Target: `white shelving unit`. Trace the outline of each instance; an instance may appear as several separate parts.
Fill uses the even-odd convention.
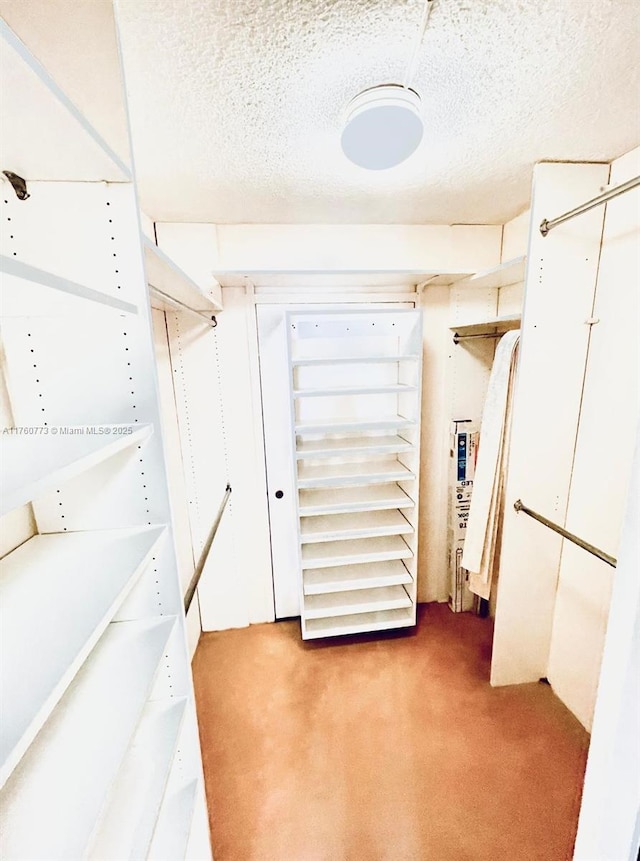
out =
[[[222,310],[221,304],[211,295],[206,295],[187,274],[157,246],[152,243],[147,237],[143,235],[143,242],[147,279],[150,286],[156,289],[151,297],[152,306],[161,310],[176,311],[176,306],[170,301],[163,301],[162,294],[174,302],[178,302],[202,313],[214,314]]]
[[[292,422],[296,467],[302,637],[308,639],[415,625],[422,325],[420,311],[382,309],[369,311],[291,312],[288,316]]]
[[[161,433],[145,261],[131,166],[120,159],[28,50],[29,24],[18,37],[0,20],[3,121],[0,130],[4,169],[25,179],[29,196],[21,200],[8,180],[2,179],[0,253],[2,330],[0,408],[1,529],[8,552],[0,562],[0,725],[0,856],[13,859],[144,858],[161,846],[163,861],[185,858],[190,845],[197,860],[210,857],[205,796],[181,593],[178,580]],[[150,272],[170,294],[184,290],[184,275],[163,253],[147,250]],[[201,293],[204,312],[215,306]],[[188,806],[175,801],[188,796]]]
[[[463,289],[470,288],[476,289],[485,288],[501,288],[524,281],[525,276],[526,256],[519,256],[486,270],[474,274],[456,282],[456,286]]]

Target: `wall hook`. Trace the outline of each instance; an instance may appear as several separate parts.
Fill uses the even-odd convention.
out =
[[[12,186],[19,200],[27,200],[30,196],[27,190],[26,181],[21,177],[10,171],[4,170],[2,172],[6,177]]]

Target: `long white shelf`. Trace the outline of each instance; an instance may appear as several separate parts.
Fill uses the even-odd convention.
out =
[[[459,335],[471,335],[480,334],[501,333],[520,328],[521,322],[521,314],[497,317],[493,317],[473,323],[456,326],[450,326],[450,330],[455,332]]]
[[[303,545],[301,551],[302,569],[334,567],[358,563],[363,563],[411,558],[413,554],[410,548],[401,536],[397,535],[370,538],[328,542]]]
[[[406,467],[397,460],[381,460],[351,463],[335,464],[318,466],[314,465],[300,464],[298,468],[298,489],[313,488],[362,485],[412,479],[416,476]]]
[[[525,277],[526,256],[519,256],[496,266],[482,271],[461,280],[457,281],[457,288],[500,288],[523,281]]]
[[[330,358],[322,357],[298,358],[293,358],[291,363],[293,367],[312,366],[327,366],[349,364],[396,364],[399,362],[414,362],[419,361],[420,357],[416,355],[393,355],[389,356],[375,355],[365,355],[361,356],[342,356]]]
[[[159,664],[175,621],[175,616],[141,622],[122,622],[110,624],[103,636],[0,793],[1,856],[13,859],[68,859],[84,857],[110,788],[122,762],[149,694]]]
[[[301,520],[300,529],[301,540],[302,544],[329,541],[390,535],[408,534],[415,531],[411,523],[403,516],[399,510],[381,510],[372,512],[364,512],[306,517]]]
[[[134,737],[111,791],[108,806],[92,842],[88,858],[97,861],[108,859],[129,859],[133,861],[147,857],[166,787],[178,740],[179,731],[185,714],[186,698],[152,701],[146,705]]]
[[[402,608],[366,613],[309,620],[305,622],[306,638],[310,639],[337,636],[406,627],[414,624],[414,614],[412,608]]]
[[[168,256],[144,235],[143,242],[146,274],[149,285],[155,288],[173,299],[186,305],[194,310],[206,313],[220,312],[223,306],[210,295],[205,294],[192,279]],[[168,303],[164,305],[158,297],[152,297],[153,306],[172,311],[177,309]]]
[[[416,426],[415,420],[400,416],[391,416],[387,417],[376,417],[357,419],[334,419],[323,421],[301,421],[295,424],[295,433],[300,434],[309,434],[361,432],[371,430],[392,431]]]
[[[0,130],[3,165],[29,180],[131,181],[131,173],[128,167],[71,101],[14,32],[0,18],[0,36],[3,42],[0,52],[0,101],[3,107],[3,119]]]
[[[412,577],[402,561],[398,560],[387,561],[365,564],[356,564],[325,568],[309,569],[303,573],[303,590],[305,595],[316,595],[405,584],[412,583]]]
[[[414,449],[413,444],[397,435],[373,436],[360,435],[358,436],[325,439],[299,440],[296,447],[296,458],[300,460],[310,458],[336,457],[346,454],[368,454],[397,453]]]
[[[0,561],[0,726],[0,787],[4,784],[107,626],[116,611],[144,569],[165,531],[163,527],[36,535]]]
[[[141,444],[152,435],[152,425],[140,425],[97,426],[94,433],[75,433],[73,428],[66,428],[67,434],[59,429],[57,435],[53,435],[53,428],[45,428],[47,433],[33,435],[13,434],[3,435],[0,440],[2,455],[0,473],[2,490],[1,495],[0,514],[4,514],[55,488],[57,484],[68,480],[87,470],[129,446]]]
[[[147,856],[147,861],[172,861],[184,858],[188,844],[195,805],[198,782],[194,780],[179,790],[170,794],[164,799],[149,852]]]
[[[395,609],[410,608],[412,604],[411,599],[402,585],[395,585],[375,588],[362,589],[352,592],[342,592],[313,595],[305,597],[303,611],[305,620],[344,616],[355,614],[375,612]]]
[[[356,395],[398,394],[411,392],[415,392],[416,387],[411,385],[399,384],[362,385],[326,387],[319,387],[296,389],[292,390],[294,398],[320,397]]]
[[[370,511],[389,509],[407,509],[415,507],[415,503],[397,484],[390,484],[340,488],[328,490],[300,490],[299,495],[299,513],[301,517],[329,514],[338,514],[351,512]]]
[[[0,311],[3,317],[46,316],[62,316],[81,314],[84,318],[92,309],[97,312],[108,311],[135,316],[138,312],[136,305],[69,280],[12,258],[0,254],[0,271],[2,275],[2,290]]]

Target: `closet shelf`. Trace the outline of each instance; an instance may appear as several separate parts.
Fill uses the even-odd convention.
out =
[[[3,168],[11,169],[28,180],[71,181],[131,181],[131,173],[128,167],[70,100],[24,44],[0,18],[0,35],[4,43],[0,54],[0,101],[3,107],[2,138]]]
[[[1,495],[0,516],[54,489],[57,485],[78,475],[128,447],[144,443],[152,434],[152,426],[144,424],[91,426],[88,433],[87,428],[75,427],[56,428],[58,432],[55,436],[52,427],[42,428],[46,433],[32,435],[11,433],[2,436]]]
[[[152,701],[145,706],[138,728],[110,793],[108,805],[92,843],[88,858],[97,861],[107,858],[132,859],[146,858],[164,795],[185,712],[186,698]]]
[[[84,317],[92,311],[98,313],[115,312],[119,314],[136,315],[139,311],[134,304],[66,279],[13,258],[0,255],[0,272],[2,272],[2,317],[47,316],[71,316],[78,313]]]
[[[329,637],[405,627],[415,625],[412,608],[401,608],[366,613],[315,619],[311,619],[305,623],[306,639]]]
[[[307,596],[304,600],[304,612],[305,620],[329,618],[396,609],[410,608],[412,604],[411,599],[402,585],[393,585],[374,588],[365,588],[352,592],[329,593]]]
[[[303,589],[304,595],[319,595],[323,594],[374,588],[412,583],[412,577],[401,560],[392,560],[367,564],[354,564],[334,567],[310,569],[304,572],[303,579]]]
[[[397,535],[413,533],[414,528],[404,516],[397,510],[383,510],[375,512],[363,512],[346,514],[326,515],[302,518],[300,528],[301,543],[305,544],[389,535]]]
[[[458,281],[456,285],[457,289],[464,288],[500,288],[523,281],[525,277],[526,256],[519,256],[496,266],[482,271]]]
[[[299,513],[301,517],[326,514],[338,514],[351,512],[374,511],[389,509],[409,509],[415,507],[415,502],[396,484],[386,484],[357,487],[351,487],[328,490],[300,490],[299,495]]]
[[[414,473],[397,460],[380,460],[317,466],[313,465],[300,464],[298,471],[298,488],[302,489],[309,488],[332,487],[364,485],[414,479]]]
[[[400,535],[396,535],[361,539],[324,542],[325,543],[303,545],[301,553],[303,570],[315,568],[326,568],[360,563],[364,563],[411,558],[413,554],[410,548]]]
[[[474,323],[455,326],[449,326],[450,330],[456,332],[459,336],[482,334],[503,333],[512,330],[520,328],[521,322],[521,314],[498,317],[493,317]]]
[[[152,556],[165,532],[164,527],[36,535],[0,561],[0,603],[2,607],[0,681],[0,723],[2,730],[0,741],[0,787],[4,783],[99,639],[109,622]],[[52,606],[62,608],[52,614]]]
[[[322,421],[302,421],[295,424],[295,432],[300,435],[305,434],[341,433],[358,432],[373,430],[397,430],[416,426],[415,420],[397,415],[377,418],[371,417],[359,419],[344,419],[338,418]]]
[[[393,384],[385,385],[383,384],[378,386],[366,385],[323,388],[315,388],[293,389],[293,398],[338,396],[355,395],[396,394],[415,392],[415,386],[404,384]]]
[[[85,856],[110,788],[122,762],[147,699],[176,617],[111,624],[7,782],[0,796],[3,809],[3,853],[12,858],[80,858]]]
[[[393,355],[389,356],[375,355],[365,355],[361,356],[340,356],[331,358],[321,357],[299,358],[294,358],[291,363],[293,367],[312,366],[330,366],[348,364],[383,364],[403,362],[415,362],[419,361],[421,357],[416,355]]]
[[[342,455],[396,453],[413,450],[414,445],[398,435],[390,436],[379,436],[358,436],[315,440],[300,440],[296,447],[296,456],[298,460],[309,458],[333,457]]]
[[[146,274],[148,284],[175,300],[184,304],[196,311],[213,314],[222,310],[222,305],[212,295],[208,295],[200,289],[196,283],[168,256],[145,235],[143,241]],[[163,303],[161,298],[152,295],[152,303],[153,307],[174,312],[176,308],[169,303]]]
[[[167,861],[167,859],[181,859],[185,857],[190,834],[198,783],[194,780],[182,788],[165,796],[162,805],[147,858],[147,861]]]

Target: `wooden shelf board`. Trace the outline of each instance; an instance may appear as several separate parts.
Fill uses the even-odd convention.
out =
[[[455,331],[459,335],[487,334],[494,333],[501,333],[520,328],[521,322],[521,314],[498,317],[493,317],[476,323],[459,325],[450,327],[451,331]]]
[[[359,487],[351,487],[327,490],[300,490],[299,495],[299,515],[303,517],[325,514],[337,514],[362,511],[375,511],[387,509],[406,508],[413,508],[416,504],[397,484],[385,484]]]
[[[69,181],[130,181],[132,172],[76,107],[14,32],[0,18],[0,33],[3,43],[0,53],[0,101],[3,107],[0,148],[3,154],[3,166],[28,180]]]
[[[398,560],[387,561],[365,564],[356,564],[326,568],[309,569],[303,573],[303,590],[305,595],[319,595],[345,591],[349,591],[412,583],[412,577],[402,561]]]
[[[151,689],[156,672],[175,622],[175,616],[139,622],[117,622],[110,625],[5,785],[0,798],[3,809],[3,853],[10,858],[80,858],[85,856],[111,786],[125,755]]]
[[[69,316],[79,314],[84,317],[92,311],[97,313],[114,312],[121,314],[136,315],[139,311],[134,304],[123,301],[116,296],[106,294],[9,257],[0,254],[0,271],[2,275],[2,317],[45,316]]]
[[[325,568],[360,563],[374,562],[387,560],[411,558],[413,554],[410,548],[401,536],[397,535],[370,538],[345,540],[303,545],[301,554],[303,570],[314,568]]]
[[[159,248],[148,237],[144,236],[143,241],[146,275],[148,283],[173,299],[186,305],[194,310],[206,313],[214,313],[222,310],[221,304],[201,290],[196,283]],[[176,311],[176,308],[167,303],[166,308],[171,311]]]
[[[407,627],[415,624],[413,608],[385,610],[376,612],[309,620],[304,622],[303,633],[304,639],[311,639],[361,633]]]
[[[406,467],[397,460],[380,460],[351,463],[310,466],[302,463],[298,469],[298,489],[342,486],[347,485],[363,485],[413,479],[415,475]]]
[[[36,535],[0,561],[0,605],[2,609],[2,623],[0,627],[0,726],[0,787],[5,782],[102,634],[116,611],[149,561],[165,531],[164,527]]]
[[[520,256],[495,266],[474,274],[457,282],[457,288],[499,288],[523,281],[525,277],[526,256]]]
[[[348,356],[330,358],[322,357],[298,358],[291,359],[293,367],[312,366],[328,366],[348,364],[376,364],[395,363],[407,361],[415,362],[420,360],[420,356],[414,355],[394,355],[390,356],[370,355],[346,357]]]
[[[167,859],[184,859],[189,839],[195,804],[198,783],[195,779],[181,789],[166,796],[162,805],[154,833],[147,861],[167,861]]]
[[[300,531],[302,544],[311,543],[388,535],[408,534],[415,531],[411,523],[403,516],[399,510],[379,510],[379,511],[306,517],[301,520]]]
[[[391,394],[415,392],[417,387],[405,384],[396,384],[382,385],[375,386],[351,386],[324,388],[316,388],[294,389],[292,394],[296,399],[308,397],[331,397],[353,395],[364,395]]]
[[[302,421],[295,424],[295,432],[300,435],[305,434],[312,434],[350,432],[355,432],[371,430],[396,430],[415,426],[415,420],[399,416],[377,418],[357,419],[334,419],[326,421]]]
[[[335,593],[318,594],[305,597],[303,611],[305,620],[328,618],[396,609],[410,608],[413,604],[403,585],[392,585],[373,588],[365,588],[350,592],[342,591]]]
[[[35,435],[11,434],[2,436],[1,445],[2,450],[1,481],[2,488],[0,514],[4,514],[24,504],[53,489],[59,484],[72,478],[128,447],[146,441],[152,433],[152,425],[133,425],[99,426],[103,429],[110,428],[110,433],[60,433],[53,435],[48,427],[48,433]],[[131,433],[114,432],[114,428],[130,427]]]
[[[178,740],[178,736],[185,712],[186,698],[152,701],[145,706],[139,725],[111,791],[108,804],[92,843],[88,858],[98,861],[108,858],[116,859],[137,859],[146,858],[160,810]]]
[[[397,453],[414,449],[414,445],[398,435],[372,436],[360,436],[343,437],[327,439],[299,440],[296,447],[296,456],[298,460],[310,458],[333,457],[346,454],[368,453],[372,454],[383,453]]]

